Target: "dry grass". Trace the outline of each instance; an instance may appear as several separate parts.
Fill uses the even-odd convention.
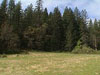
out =
[[[0,58],[0,75],[100,75],[100,66],[99,68],[100,64],[100,55],[89,55],[83,54],[79,55],[64,53],[47,53],[35,52],[31,53],[30,51],[29,55],[8,55],[7,58]]]

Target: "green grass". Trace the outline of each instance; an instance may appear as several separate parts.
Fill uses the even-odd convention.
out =
[[[26,54],[12,55],[7,55],[7,58],[0,58],[0,75],[100,75],[100,55],[93,54],[87,55],[89,54],[78,54],[62,53],[57,53],[41,52],[29,52],[31,53],[24,55]]]

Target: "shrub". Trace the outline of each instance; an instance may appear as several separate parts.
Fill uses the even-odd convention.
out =
[[[6,58],[8,56],[5,54],[1,55],[0,54],[0,58]]]
[[[78,41],[77,45],[73,51],[72,52],[72,53],[81,54],[85,54],[96,53],[94,52],[96,51],[91,48],[85,45],[81,45],[81,43],[82,42]]]

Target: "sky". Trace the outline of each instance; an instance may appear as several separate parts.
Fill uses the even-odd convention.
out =
[[[81,12],[82,9],[86,9],[88,13],[88,17],[92,19],[96,19],[94,18],[100,19],[100,0],[43,0],[43,6],[48,8],[48,11],[53,11],[54,7],[57,7],[57,5],[62,12],[63,12],[64,8],[67,6],[72,8],[73,9],[76,7],[78,7]],[[27,7],[30,3],[32,3],[34,7],[36,4],[36,0],[15,0],[17,4],[18,1],[21,1],[23,9]],[[2,1],[3,0],[0,0],[0,4]]]

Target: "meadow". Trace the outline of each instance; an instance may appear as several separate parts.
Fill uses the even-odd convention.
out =
[[[76,54],[66,53],[62,53],[46,52],[29,52],[29,54],[18,54],[6,55],[8,56],[4,58],[0,58],[0,75],[100,75],[100,55],[98,54]]]

